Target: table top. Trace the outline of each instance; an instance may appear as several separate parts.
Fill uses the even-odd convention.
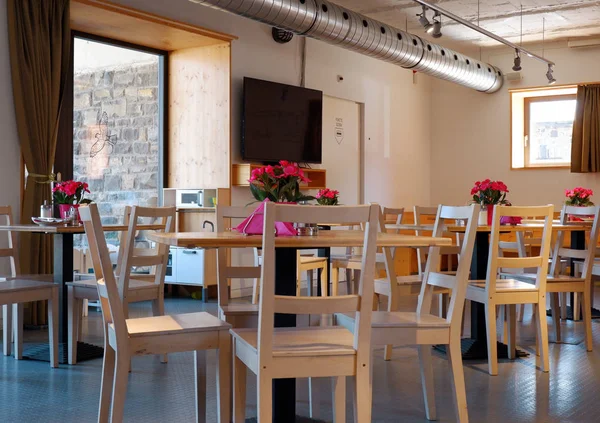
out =
[[[33,233],[65,234],[81,234],[85,233],[84,227],[83,225],[73,226],[59,225],[61,226],[42,226],[34,224],[16,224],[14,225],[0,225],[0,231],[28,232]],[[128,230],[128,226],[121,224],[114,224],[110,225],[103,225],[102,228],[105,232],[119,232]],[[136,227],[137,230],[159,230],[163,228],[163,225],[157,224],[141,224]]]
[[[152,233],[148,235],[148,239],[163,244],[188,248],[216,248],[220,247],[239,248],[262,247],[262,235],[247,236],[237,232],[230,232],[194,232],[172,233]],[[354,247],[363,245],[364,233],[358,230],[337,230],[333,231],[321,231],[315,236],[285,236],[277,237],[275,241],[277,247],[300,248]],[[423,247],[435,245],[451,245],[453,241],[449,238],[382,233],[378,233],[377,246],[382,247]]]
[[[411,230],[428,231],[432,231],[434,226],[433,224],[387,224],[384,226],[388,229],[403,230]]]
[[[500,231],[503,232],[514,232],[536,230],[543,230],[544,226],[543,224],[531,223],[526,224],[510,225],[502,225]],[[588,231],[591,229],[590,225],[578,224],[582,222],[577,222],[573,224],[552,224],[552,231]],[[455,225],[451,225],[446,228],[450,232],[465,232],[465,226]],[[491,232],[492,226],[477,226],[477,232]]]

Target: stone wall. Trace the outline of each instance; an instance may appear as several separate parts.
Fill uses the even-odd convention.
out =
[[[74,80],[74,179],[88,182],[91,193],[87,195],[97,204],[104,223],[117,223],[122,222],[125,205],[157,205],[158,196],[159,150],[158,58],[155,63],[144,63],[113,69],[97,70],[76,74]],[[116,234],[107,234],[112,243],[117,243]]]

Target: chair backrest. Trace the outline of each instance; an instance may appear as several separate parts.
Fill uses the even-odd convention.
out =
[[[13,231],[7,231],[8,239],[8,248],[0,249],[0,258],[2,257],[9,258],[10,261],[11,271],[10,277],[15,277],[20,274],[20,269],[16,233]],[[12,210],[10,206],[0,206],[0,218],[4,218],[6,225],[10,226],[13,225]]]
[[[128,331],[127,330],[121,297],[113,269],[98,209],[96,204],[93,203],[86,206],[79,207],[79,212],[88,240],[89,249],[91,256],[96,277],[98,281],[97,285],[101,306],[104,324],[104,331],[105,339],[108,339],[107,327],[110,323],[114,323],[118,346],[127,342]]]
[[[121,240],[120,253],[117,266],[118,284],[123,301],[127,296],[132,267],[156,267],[152,279],[155,284],[160,285],[164,283],[169,251],[169,246],[165,244],[156,243],[152,248],[135,248],[136,237],[140,223],[140,219],[150,219],[153,223],[162,226],[155,232],[174,232],[176,209],[175,207],[146,207],[134,206],[130,208],[126,208],[125,219],[125,223],[128,227],[124,242]]]
[[[370,352],[371,322],[377,237],[380,209],[378,205],[350,206],[299,206],[268,203],[265,208],[264,224],[262,278],[259,307],[258,350],[259,354],[259,367],[263,363],[268,363],[272,356],[274,317],[274,313],[293,314],[311,314],[356,313],[356,323],[354,329],[354,348],[357,352],[357,363],[365,363],[369,366]],[[276,237],[273,229],[276,221],[303,223],[337,223],[342,224],[354,222],[366,223],[362,244],[363,250],[358,295],[350,295],[331,297],[299,297],[275,295],[275,251]],[[294,273],[294,268],[288,270]]]
[[[586,244],[586,248],[582,250],[567,248],[563,246],[565,231],[558,231],[552,256],[552,261],[550,269],[550,274],[556,276],[561,272],[560,259],[576,259],[583,260],[582,274],[581,278],[591,278],[591,273],[596,252],[599,232],[600,206],[587,207],[565,206],[561,209],[560,220],[560,224],[569,224],[569,216],[579,217],[588,216],[593,216],[590,234]]]
[[[496,281],[498,277],[498,271],[503,268],[510,269],[520,269],[535,268],[537,273],[536,282],[536,288],[541,292],[545,292],[547,275],[547,270],[552,233],[552,225],[554,209],[554,205],[548,205],[544,206],[495,206],[492,227],[486,281],[486,295],[494,295],[496,291]],[[515,217],[526,216],[538,216],[544,220],[541,246],[539,255],[527,257],[500,257],[499,252],[500,234],[501,228],[500,221],[503,216]],[[527,226],[523,226],[522,230],[528,230]]]
[[[465,226],[465,233],[460,248],[458,265],[456,274],[441,273],[439,270],[443,247],[430,247],[417,307],[417,313],[421,315],[430,314],[431,308],[433,291],[435,287],[450,289],[452,293],[446,319],[454,327],[460,327],[468,282],[477,228],[480,205],[473,204],[469,206],[451,206],[439,205],[432,234],[435,237],[442,237],[448,225],[453,225],[461,221]]]
[[[420,225],[427,226],[431,220],[437,221],[438,207],[434,207],[414,206],[414,225]],[[419,275],[423,275],[427,262],[427,254],[429,249],[424,247],[420,247],[415,249],[417,253],[418,271]],[[449,246],[440,247],[440,255],[458,255],[460,249],[460,245],[455,245]],[[424,230],[415,230],[415,235],[420,236],[425,235],[431,231],[431,229],[426,229]],[[457,236],[456,238],[458,243],[460,238]]]
[[[221,247],[217,249],[217,260],[218,264],[217,268],[218,302],[219,306],[225,306],[229,304],[228,286],[231,279],[255,279],[260,278],[261,273],[260,267],[256,261],[254,266],[231,266],[228,262],[228,252],[231,248]],[[228,222],[231,219],[244,219],[250,215],[257,207],[227,206],[222,206],[218,205],[216,211],[217,215],[216,222],[217,232],[225,232],[228,228]],[[259,253],[254,249],[255,256]]]

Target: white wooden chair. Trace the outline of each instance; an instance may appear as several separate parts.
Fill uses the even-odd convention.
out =
[[[135,206],[126,208],[124,222],[129,228],[122,238],[115,272],[126,318],[128,317],[128,304],[143,301],[152,301],[152,309],[154,317],[164,315],[164,282],[169,250],[167,245],[157,244],[150,248],[135,248],[135,241],[138,230],[139,220],[149,218],[162,227],[158,232],[173,232],[175,225],[175,207],[144,207]],[[99,301],[96,279],[85,279],[67,283],[68,289],[68,364],[77,364],[77,343],[81,335],[81,321],[83,300]],[[147,275],[131,275],[132,267],[153,267],[153,274]],[[167,362],[167,357],[163,356],[163,362]]]
[[[552,233],[553,205],[545,206],[519,207],[511,206],[496,206],[493,219],[486,281],[473,281],[469,284],[466,297],[470,300],[485,304],[489,370],[490,375],[498,375],[497,345],[496,306],[508,306],[508,342],[509,358],[514,359],[516,355],[516,304],[536,304],[537,342],[541,350],[541,369],[545,372],[549,372],[548,341],[548,336],[545,310],[547,269]],[[501,216],[533,216],[544,217],[544,225],[540,255],[529,257],[499,257],[500,222]],[[499,279],[499,268],[536,268],[535,285],[515,279]]]
[[[218,395],[218,422],[228,423],[230,419],[231,342],[228,330],[232,326],[205,312],[126,319],[123,298],[114,275],[99,214],[95,203],[88,206],[80,208],[80,214],[87,235],[95,273],[98,278],[97,286],[102,308],[104,335],[104,354],[99,413],[98,422],[103,423],[107,422],[118,423],[123,422],[123,416],[130,360],[133,355],[164,354],[177,352],[194,351],[196,370],[195,374],[196,422],[205,421],[206,369],[205,349],[218,349],[217,385]],[[131,262],[124,260],[124,266]],[[136,215],[133,209],[132,218]]]
[[[576,293],[580,296],[583,313],[583,318],[585,329],[585,342],[587,351],[592,351],[593,345],[591,318],[592,296],[592,271],[597,245],[597,241],[600,229],[600,207],[585,207],[563,206],[560,217],[560,224],[568,224],[568,216],[585,216],[594,215],[589,238],[585,250],[579,250],[563,247],[565,231],[557,231],[556,239],[549,273],[547,277],[547,285],[546,290],[550,295],[553,320],[556,342],[561,342],[561,331],[560,318],[561,314],[559,298],[559,294],[570,293]],[[580,268],[580,275],[572,276],[564,274],[564,267],[560,264],[569,259],[574,259],[582,261]],[[529,273],[518,275],[518,279],[531,280],[536,276]],[[578,306],[576,302],[573,306],[573,310]],[[567,306],[563,300],[562,305]]]
[[[58,304],[59,286],[52,283],[51,275],[21,275],[20,271],[16,233],[8,230],[8,248],[0,250],[0,258],[6,258],[10,259],[11,274],[5,278],[0,278],[0,304],[3,310],[3,351],[5,355],[11,355],[11,347],[14,339],[14,355],[16,359],[22,359],[23,345],[23,319],[24,303],[28,302],[48,300],[48,319],[50,350],[50,365],[54,368],[59,366],[58,347]],[[13,225],[11,206],[1,206],[0,211],[0,217],[4,218],[7,225]]]
[[[332,295],[337,295],[339,288],[339,274],[340,270],[345,270],[346,275],[347,293],[356,293],[356,283],[359,278],[359,274],[361,266],[361,254],[354,254],[354,248],[350,247],[346,249],[346,254],[341,256],[331,256],[331,265],[332,269],[331,273]],[[395,224],[401,224],[404,214],[404,208],[390,208],[384,207],[382,211],[381,218],[384,223],[389,216],[393,219]],[[384,257],[383,253],[378,253],[376,257],[376,266],[377,270],[385,270]],[[387,232],[398,233],[400,230],[390,230],[383,227],[383,231]],[[392,256],[394,256],[394,250],[392,250]]]
[[[246,302],[230,302],[229,289],[229,281],[233,279],[254,279],[254,288],[256,288],[261,272],[260,265],[255,262],[255,266],[231,266],[228,262],[228,252],[233,249],[222,247],[217,249],[218,275],[218,316],[223,320],[231,324],[234,328],[253,327],[257,327],[258,323],[258,305]],[[217,232],[224,232],[230,226],[226,220],[233,219],[243,219],[249,216],[253,212],[255,208],[236,206],[222,206],[218,205],[216,210],[217,216]]]
[[[431,360],[431,345],[446,344],[453,380],[453,392],[457,421],[464,423],[468,422],[468,414],[461,351],[461,322],[468,282],[480,206],[476,205],[459,207],[454,207],[439,205],[433,236],[439,237],[444,235],[445,220],[450,220],[452,225],[457,220],[465,221],[466,228],[460,251],[458,266],[456,274],[442,273],[438,271],[441,259],[441,247],[432,247],[429,252],[416,312],[380,311],[373,312],[372,327],[372,345],[418,345],[421,374],[427,419],[436,420],[433,370]],[[443,288],[453,291],[446,318],[431,315],[432,296],[436,288]],[[351,329],[355,323],[355,318],[347,315],[336,315],[339,323]]]
[[[345,396],[346,376],[355,376],[355,421],[362,423],[371,423],[371,358],[370,341],[373,287],[379,207],[375,205],[351,207],[346,206],[328,207],[281,205],[270,203],[265,206],[265,228],[273,228],[276,221],[311,223],[337,223],[366,222],[359,294],[333,297],[291,297],[275,295],[275,231],[265,230],[263,237],[263,260],[258,329],[232,329],[235,362],[234,367],[234,422],[245,422],[246,378],[246,367],[257,375],[258,393],[258,423],[272,422],[272,379],[282,378],[333,377],[334,419],[336,423],[345,422]],[[337,312],[355,312],[357,323],[353,332],[341,327],[318,327],[274,328],[274,313],[297,314],[332,314]]]

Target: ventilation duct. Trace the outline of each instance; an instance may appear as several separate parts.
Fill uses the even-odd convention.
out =
[[[417,36],[392,27],[324,0],[190,0],[197,3],[262,22],[269,25],[313,38],[426,74],[453,82],[483,92],[491,93],[500,89],[503,83],[503,76],[499,69],[491,65],[463,55],[450,49],[428,42]]]

